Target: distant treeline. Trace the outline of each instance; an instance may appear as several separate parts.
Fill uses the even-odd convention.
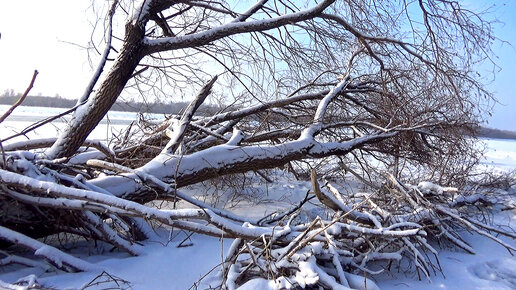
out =
[[[516,141],[516,132],[514,131],[504,130],[491,128],[483,127],[478,127],[477,130],[477,136],[480,137],[494,139],[515,139]]]
[[[176,114],[182,111],[188,104],[187,102],[165,103],[140,103],[132,101],[125,102],[116,102],[111,109],[113,111],[138,112],[146,112],[162,114]],[[29,96],[23,101],[22,105],[27,106],[52,107],[57,108],[71,108],[76,105],[77,100],[63,98],[58,96],[54,97],[40,96]],[[4,96],[0,96],[0,104],[5,105],[12,105],[19,99],[19,95],[7,94],[2,95]],[[216,107],[208,105],[203,105],[198,109],[198,113],[202,115],[216,112]]]
[[[118,102],[114,104],[111,110],[115,111],[136,112],[146,112],[162,114],[177,114],[183,111],[189,103],[184,102],[168,103],[140,103],[132,101],[127,102]],[[28,106],[53,107],[56,108],[71,108],[76,105],[76,100],[63,98],[58,96],[54,97],[40,96],[28,96],[21,105]],[[516,139],[516,132],[512,131],[483,127],[479,127],[475,130],[478,137],[496,139]],[[19,96],[11,93],[4,93],[4,95],[0,96],[0,104],[7,105],[12,105],[18,100]],[[217,111],[216,107],[208,105],[204,105],[199,108],[198,113],[201,115],[211,115]]]

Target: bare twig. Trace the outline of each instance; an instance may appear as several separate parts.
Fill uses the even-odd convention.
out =
[[[34,84],[36,78],[38,74],[38,72],[39,71],[35,70],[30,83],[29,85],[21,97],[0,117],[0,123],[2,123],[14,110],[17,107],[23,102],[32,88]]]

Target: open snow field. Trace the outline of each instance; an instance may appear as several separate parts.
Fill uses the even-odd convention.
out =
[[[100,270],[88,272],[69,274],[52,270],[46,272],[42,267],[32,267],[8,266],[0,267],[0,290],[4,283],[13,283],[21,279],[37,278],[38,282],[46,287],[58,289],[171,289],[208,288],[217,270],[213,271],[198,284],[200,280],[222,261],[231,243],[231,239],[223,239],[208,237],[197,234],[189,235],[182,231],[160,229],[154,239],[145,242],[145,254],[135,257],[109,249],[94,248],[92,243],[79,242],[66,245],[73,254],[97,265]],[[443,248],[439,255],[444,275],[437,273],[428,280],[419,281],[416,273],[408,271],[402,267],[372,278],[381,289],[516,289],[516,259],[505,248],[481,236],[463,232],[465,238],[478,253],[470,255],[459,250]],[[296,181],[280,177],[276,183],[254,189],[252,199],[258,203],[245,200],[232,204],[230,209],[239,214],[257,216],[290,207],[290,203],[301,201],[311,186],[310,182]],[[481,169],[499,172],[507,172],[516,169],[516,141],[484,140],[488,147]],[[16,111],[16,115],[0,125],[0,140],[32,123],[37,118],[42,118],[54,112],[30,108],[24,108]],[[110,117],[111,122],[102,124],[92,135],[91,139],[103,139],[114,130],[120,130],[134,118],[130,113],[113,113]],[[516,228],[516,211],[498,211],[491,217],[503,224]],[[28,136],[55,137],[60,128],[59,122],[57,125],[47,125]],[[184,191],[193,195],[200,196],[211,193],[199,187],[194,187]],[[516,202],[515,187],[512,197],[512,202]],[[0,111],[4,111],[4,107],[0,106]]]

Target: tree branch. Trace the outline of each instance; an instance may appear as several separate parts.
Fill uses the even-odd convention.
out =
[[[39,71],[35,70],[30,83],[29,85],[22,96],[18,99],[18,101],[13,104],[0,118],[0,123],[2,123],[25,99],[32,88],[34,84],[36,78],[38,74],[38,72]]]
[[[151,39],[145,38],[144,42],[147,46],[146,50],[146,54],[150,54],[163,51],[202,46],[214,41],[225,37],[242,33],[268,30],[290,24],[303,21],[310,19],[319,14],[329,6],[335,2],[335,0],[324,0],[319,4],[311,8],[295,13],[283,15],[278,17],[264,20],[260,20],[249,22],[233,22],[190,35],[184,36],[178,36],[170,38]]]

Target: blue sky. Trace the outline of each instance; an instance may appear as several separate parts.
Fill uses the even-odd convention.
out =
[[[2,1],[0,5],[0,93],[7,89],[13,89],[17,92],[22,92],[28,84],[35,68],[40,72],[32,93],[52,96],[58,94],[65,97],[72,98],[80,96],[88,82],[92,71],[87,53],[83,48],[69,43],[80,44],[86,46],[93,26],[89,6],[91,2],[87,0],[50,0],[46,1],[34,0],[24,1]],[[475,8],[485,8],[492,7],[487,17],[491,19],[498,19],[499,23],[495,27],[495,36],[514,45],[496,41],[493,47],[499,69],[494,80],[488,86],[500,103],[495,105],[492,118],[490,116],[488,126],[508,130],[516,130],[516,1],[511,0],[499,1],[466,0],[462,2]]]
[[[510,43],[497,42],[493,47],[494,52],[497,57],[496,61],[501,70],[497,72],[495,78],[492,83],[488,84],[488,89],[492,91],[499,102],[494,108],[493,115],[490,119],[488,125],[491,127],[510,130],[516,130],[516,1],[478,1],[486,3],[485,5],[490,2],[494,4],[492,15],[501,22],[495,26],[495,35],[500,39]]]

